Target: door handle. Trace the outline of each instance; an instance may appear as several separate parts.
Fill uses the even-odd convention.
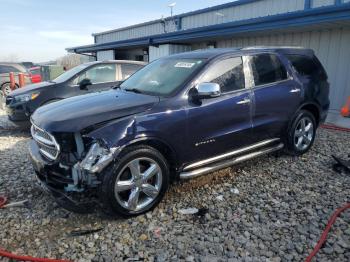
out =
[[[248,98],[245,98],[245,99],[238,102],[237,101],[237,105],[241,105],[248,104],[252,101]]]
[[[291,90],[290,93],[298,93],[302,90],[299,88],[295,88]]]

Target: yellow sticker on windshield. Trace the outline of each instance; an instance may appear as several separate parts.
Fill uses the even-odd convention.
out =
[[[179,63],[175,64],[175,67],[184,68],[192,68],[195,64],[196,63],[182,62],[177,62]]]

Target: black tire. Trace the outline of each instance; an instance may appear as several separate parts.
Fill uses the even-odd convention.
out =
[[[109,215],[114,216],[130,217],[139,215],[151,210],[156,207],[163,198],[169,186],[169,166],[166,160],[160,152],[151,147],[143,145],[133,146],[124,150],[114,165],[110,167],[101,175],[102,182],[99,189],[99,196],[102,206],[104,212]],[[125,203],[129,203],[126,200],[131,198],[132,190],[136,190],[138,188],[142,188],[145,184],[141,183],[131,189],[127,189],[118,193],[115,192],[116,183],[119,178],[125,175],[131,176],[130,181],[134,181],[134,176],[131,171],[131,169],[127,170],[127,165],[136,160],[141,170],[141,163],[142,159],[149,159],[155,163],[158,171],[151,179],[156,176],[155,180],[159,181],[160,176],[161,185],[158,188],[157,194],[151,202],[140,210],[130,210],[121,204],[120,194],[125,194]],[[140,191],[137,198],[139,201],[142,193],[143,199],[152,198],[142,191]],[[146,172],[144,170],[142,174],[143,176]],[[142,170],[138,173],[141,174]]]
[[[309,151],[313,144],[316,136],[317,127],[314,115],[310,112],[306,110],[300,110],[291,122],[289,126],[287,135],[286,144],[286,149],[287,153],[295,156],[299,156]],[[310,128],[312,128],[312,132],[306,132],[305,121],[308,127],[310,123],[311,124]],[[304,125],[304,129],[302,132],[302,121],[305,120]],[[301,143],[297,143],[301,141]]]

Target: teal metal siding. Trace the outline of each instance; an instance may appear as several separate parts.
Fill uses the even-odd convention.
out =
[[[182,17],[182,28],[183,30],[194,28],[218,24],[237,21],[279,14],[302,10],[304,9],[304,0],[265,0],[263,1],[259,1],[249,2],[245,4],[220,9],[198,14],[186,16]]]

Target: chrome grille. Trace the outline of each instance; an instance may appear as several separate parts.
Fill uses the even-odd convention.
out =
[[[33,139],[37,142],[39,149],[40,153],[46,158],[51,161],[56,160],[59,154],[60,150],[59,146],[56,141],[54,137],[52,135],[36,126],[36,125],[32,124],[31,131],[31,132]]]

